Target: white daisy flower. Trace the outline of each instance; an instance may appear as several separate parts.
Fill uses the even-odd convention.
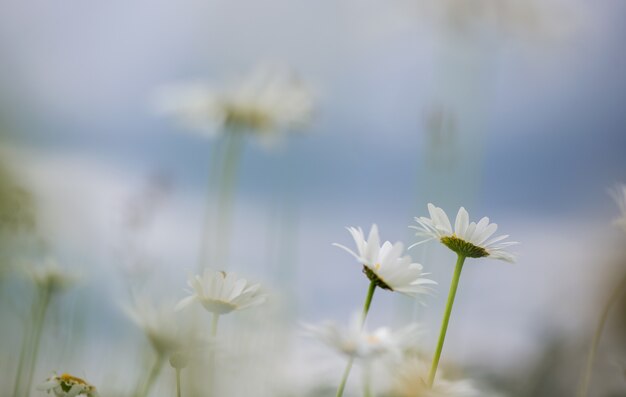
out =
[[[401,357],[403,352],[414,346],[421,333],[420,329],[415,323],[393,332],[389,327],[379,328],[370,333],[362,328],[360,315],[354,315],[347,329],[342,328],[330,322],[318,326],[312,325],[303,325],[307,334],[319,340],[331,348],[342,354],[355,358],[366,360],[372,359],[386,355],[391,355],[397,358]]]
[[[439,373],[432,387],[428,387],[424,380],[427,373],[427,366],[422,360],[413,358],[406,361],[395,371],[396,377],[391,396],[396,397],[480,397],[495,396],[495,394],[488,392],[479,388],[475,382],[469,379],[462,378],[456,379],[449,379],[443,376],[441,370]]]
[[[162,88],[157,95],[157,110],[167,115],[174,116],[185,128],[211,135],[228,130],[257,133],[266,142],[275,140],[278,133],[296,129],[303,126],[309,121],[313,105],[312,96],[308,88],[303,85],[288,68],[278,66],[261,65],[237,84],[220,91],[205,83],[195,83],[174,85]]]
[[[226,314],[236,310],[240,310],[259,305],[266,301],[267,295],[260,292],[261,284],[251,284],[246,279],[238,278],[237,274],[232,272],[214,271],[209,269],[205,269],[203,276],[195,275],[188,280],[188,284],[192,290],[188,292],[192,295],[181,300],[176,306],[176,310],[180,310],[195,302],[199,302],[208,311],[217,315]]]
[[[625,231],[626,231],[626,184],[619,184],[609,191],[609,192],[617,204],[620,212],[620,217],[614,220],[614,223]]]
[[[411,257],[403,254],[403,244],[399,242],[393,244],[386,240],[381,246],[377,227],[375,223],[371,228],[367,241],[361,228],[348,227],[357,247],[357,253],[344,246],[336,243],[334,245],[345,250],[356,258],[359,263],[363,265],[363,271],[371,281],[381,288],[402,293],[411,296],[430,292],[429,285],[436,285],[435,281],[424,278],[423,267],[420,263],[413,263]]]
[[[78,278],[74,274],[62,269],[53,259],[47,259],[43,265],[39,266],[26,266],[26,272],[38,289],[44,293],[47,293],[51,295],[63,292],[72,287],[76,282]]]
[[[144,295],[136,298],[133,306],[125,306],[124,310],[131,321],[141,329],[158,355],[163,357],[174,353],[180,350],[182,346],[181,334],[179,325],[180,321],[175,317],[173,308],[167,305],[156,307]]]
[[[450,221],[444,210],[429,203],[428,207],[430,218],[424,217],[415,217],[418,226],[409,226],[419,231],[415,235],[426,238],[410,247],[435,239],[463,257],[476,258],[486,257],[503,260],[509,262],[514,262],[514,256],[506,251],[507,247],[518,244],[517,242],[501,242],[510,236],[506,235],[490,238],[497,231],[497,224],[489,222],[489,217],[484,217],[477,223],[469,221],[469,213],[462,207],[458,210],[454,230]]]
[[[84,380],[66,373],[59,376],[55,374],[39,385],[36,388],[41,391],[54,392],[56,397],[75,397],[81,395],[91,397],[99,397],[95,387]]]

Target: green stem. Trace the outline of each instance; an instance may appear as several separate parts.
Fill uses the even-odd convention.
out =
[[[376,288],[376,284],[372,281],[370,284],[364,305],[363,311],[361,319],[361,329],[363,329],[367,315],[369,311],[370,307],[374,294]]]
[[[442,351],[451,313],[461,273],[465,259],[463,255],[458,255],[455,269],[450,288],[444,315],[441,326],[437,347],[432,362],[428,379],[428,387],[432,387],[434,381]]]
[[[181,384],[180,369],[178,368],[175,369],[176,373],[176,381],[177,397],[181,397]]]
[[[33,343],[33,349],[29,364],[27,375],[27,379],[25,391],[26,396],[30,395],[30,390],[37,360],[45,316],[49,304],[51,291],[49,289],[45,289],[42,294],[36,319]]]
[[[336,395],[336,397],[342,397],[347,381],[349,375],[354,361],[354,357],[351,356],[348,361],[347,365],[345,369],[339,386]]]
[[[215,263],[219,263],[222,268],[227,265],[230,241],[230,234],[232,219],[232,206],[234,198],[235,183],[242,150],[243,138],[243,132],[235,130],[228,131],[228,137],[224,156],[218,201],[216,230],[215,231],[216,243],[215,250],[216,252]]]
[[[219,142],[215,142],[212,147],[206,186],[206,202],[204,210],[204,219],[199,249],[198,264],[198,271],[201,272],[204,267],[208,266],[209,259],[208,255],[212,248],[210,244],[213,238],[211,231],[212,219],[215,215],[212,211],[213,207],[211,199],[213,195],[214,185],[219,174],[219,168],[221,161],[220,150],[222,146]]]
[[[146,397],[157,378],[160,372],[164,362],[164,358],[162,354],[158,354],[155,362],[149,374],[148,378],[141,391],[138,395],[138,397]]]
[[[218,325],[220,315],[216,313],[213,313],[211,328],[211,335],[214,339],[217,335]]]
[[[24,368],[27,364],[27,356],[29,352],[29,348],[33,337],[31,328],[27,325],[27,321],[25,319],[23,325],[24,329],[23,337],[20,350],[17,373],[15,379],[14,385],[13,396],[19,396],[21,393],[20,387],[23,382],[23,374]]]
[[[370,284],[364,305],[363,312],[361,318],[361,329],[363,329],[367,315],[369,311],[374,294],[376,288],[376,284],[372,281]],[[347,365],[345,369],[339,386],[337,392],[336,397],[341,397],[343,394],[354,360],[354,356],[351,356],[348,361]]]
[[[611,309],[617,301],[622,293],[626,288],[626,275],[611,293],[601,312],[592,340],[582,381],[578,393],[578,397],[586,397],[588,393],[588,389],[590,384],[593,366],[594,364],[598,346],[607,320]]]
[[[371,382],[371,374],[370,367],[369,363],[364,363],[363,372],[363,381],[364,393],[364,397],[372,397]]]

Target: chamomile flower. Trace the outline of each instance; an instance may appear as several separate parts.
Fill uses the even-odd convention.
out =
[[[620,212],[619,218],[615,219],[614,223],[625,231],[626,231],[626,184],[619,184],[609,191],[609,192],[617,204]]]
[[[313,103],[310,91],[288,68],[268,65],[261,65],[238,83],[221,90],[205,83],[180,84],[162,88],[157,95],[157,108],[162,113],[173,116],[186,128],[209,135],[214,135],[220,132],[233,131],[240,131],[257,134],[264,142],[275,140],[277,133],[298,129],[309,121]]]
[[[469,379],[462,378],[456,379],[449,379],[439,374],[435,382],[432,387],[428,387],[423,379],[427,372],[426,364],[421,359],[412,358],[403,363],[395,372],[396,376],[390,396],[397,397],[482,397],[491,396],[493,395],[478,388],[475,382]]]
[[[371,228],[368,238],[366,240],[362,228],[347,227],[354,240],[357,248],[357,253],[340,244],[332,244],[343,249],[355,257],[359,263],[363,265],[363,271],[369,279],[381,288],[402,293],[413,297],[419,294],[428,293],[430,289],[429,286],[437,283],[424,277],[422,264],[412,262],[411,256],[403,255],[403,245],[400,241],[394,244],[386,240],[381,247],[378,227],[374,224]]]
[[[62,269],[53,259],[47,259],[41,266],[26,266],[26,272],[36,286],[38,290],[44,293],[52,295],[66,291],[76,283],[77,277],[72,273]]]
[[[425,239],[418,242],[411,247],[430,240],[436,239],[456,253],[464,257],[475,258],[486,257],[503,260],[509,262],[514,262],[514,256],[505,250],[510,246],[518,244],[517,242],[502,242],[510,236],[506,235],[491,237],[497,231],[497,224],[489,222],[489,217],[484,217],[477,223],[469,221],[469,215],[463,206],[459,209],[453,229],[447,214],[440,208],[428,203],[428,210],[431,218],[423,217],[416,217],[417,226],[409,226],[417,231],[416,235]]]
[[[213,271],[206,268],[202,276],[198,275],[192,277],[188,280],[188,284],[191,289],[189,292],[191,295],[181,300],[176,306],[176,310],[180,310],[196,302],[200,303],[206,310],[217,315],[226,314],[236,310],[241,310],[262,304],[266,299],[266,294],[262,293],[260,284],[252,284],[245,279],[238,277],[236,273],[219,271]]]
[[[74,397],[78,396],[97,397],[98,395],[95,387],[84,380],[66,373],[59,375],[54,375],[49,378],[38,386],[37,389],[41,391],[45,391],[49,393],[52,391],[56,397]]]
[[[318,326],[312,325],[305,325],[304,327],[307,334],[319,340],[336,351],[349,357],[366,360],[373,359],[388,354],[392,355],[396,357],[400,357],[404,351],[412,346],[420,335],[421,331],[417,325],[413,324],[401,329],[394,331],[387,327],[379,328],[370,333],[362,329],[360,316],[354,315],[347,329],[339,327],[333,323],[326,323]]]
[[[180,334],[179,321],[175,318],[173,308],[169,306],[165,305],[157,307],[144,296],[136,298],[133,306],[125,306],[124,310],[130,320],[141,329],[157,354],[164,357],[179,351],[182,345]]]

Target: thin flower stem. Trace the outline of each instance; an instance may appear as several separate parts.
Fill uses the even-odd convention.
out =
[[[213,313],[212,319],[211,330],[211,335],[212,337],[216,337],[217,336],[218,324],[220,315],[216,313]]]
[[[230,242],[230,235],[232,219],[232,207],[237,175],[243,144],[244,133],[241,131],[233,130],[228,132],[228,136],[224,155],[218,200],[217,218],[215,234],[216,240],[215,253],[215,263],[220,263],[223,268],[228,262],[228,258]]]
[[[342,397],[347,381],[349,375],[354,361],[354,357],[350,357],[349,359],[346,367],[343,374],[342,379],[338,388],[336,395],[336,397]]]
[[[364,397],[372,397],[371,382],[371,372],[369,363],[365,363],[363,369],[363,381],[364,393]]]
[[[611,293],[601,312],[592,340],[583,377],[578,394],[579,397],[586,397],[588,394],[588,389],[590,384],[593,367],[597,350],[607,319],[612,308],[626,288],[626,275]]]
[[[51,296],[51,292],[49,288],[46,288],[43,292],[40,299],[39,306],[35,321],[35,327],[33,343],[33,349],[28,366],[27,379],[25,389],[25,394],[26,396],[30,395],[30,390],[38,355],[41,338],[45,317]]]
[[[138,397],[146,397],[157,378],[160,372],[164,362],[164,358],[162,354],[158,354],[155,362],[149,374],[148,378],[141,391],[138,395]]]
[[[369,311],[376,287],[375,281],[374,283],[373,280],[370,284],[364,305],[363,311],[361,319],[361,329],[362,329],[365,323],[366,318]]]
[[[24,368],[27,364],[27,356],[29,352],[29,348],[33,337],[31,329],[26,324],[26,319],[24,323],[25,332],[24,332],[19,356],[18,367],[14,385],[13,396],[20,396],[20,387],[23,382],[23,374]]]
[[[432,362],[428,379],[428,387],[432,387],[433,385],[443,347],[446,334],[453,305],[465,258],[464,256],[458,255],[453,277],[452,279],[446,306],[442,322],[437,347]]]
[[[203,268],[209,264],[209,260],[208,253],[212,251],[212,247],[210,245],[213,239],[211,231],[211,225],[212,225],[214,215],[212,201],[213,190],[218,176],[221,161],[220,150],[222,146],[219,142],[215,142],[212,147],[206,186],[206,202],[204,210],[204,219],[199,249],[198,264],[198,271],[201,272]]]
[[[180,369],[178,368],[176,368],[176,381],[177,397],[181,397],[182,396],[181,391],[181,384]]]
[[[366,318],[369,311],[374,294],[376,288],[376,284],[372,281],[370,284],[364,305],[363,312],[361,318],[361,330],[365,323]],[[340,384],[337,391],[336,397],[342,397],[347,381],[349,375],[355,358],[351,356],[344,371]]]

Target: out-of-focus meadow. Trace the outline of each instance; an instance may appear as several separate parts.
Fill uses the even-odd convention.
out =
[[[335,396],[347,361],[357,359],[343,395],[403,397],[446,396],[626,396],[626,299],[617,293],[603,325],[585,393],[581,391],[594,332],[615,286],[626,273],[625,229],[613,221],[626,215],[606,191],[626,181],[626,2],[560,0],[218,1],[0,1],[0,396],[67,395],[90,392],[80,378],[95,386],[100,396]],[[405,362],[415,360],[430,367],[456,255],[436,241],[406,250],[438,286],[416,298],[378,288],[367,318],[367,329],[390,327],[403,333],[390,333],[384,356],[344,346],[319,325],[329,320],[346,328],[362,307],[369,283],[359,263],[331,243],[354,246],[345,227],[378,225],[382,240],[415,244],[414,217],[426,216],[428,202],[443,208],[452,219],[462,205],[474,222],[486,215],[520,245],[512,247],[516,263],[468,258],[459,286],[440,365],[453,382],[447,390],[423,389],[423,373]],[[191,293],[187,280],[207,268],[232,288],[232,299],[173,308]],[[247,280],[247,286],[228,281],[233,272]]]

